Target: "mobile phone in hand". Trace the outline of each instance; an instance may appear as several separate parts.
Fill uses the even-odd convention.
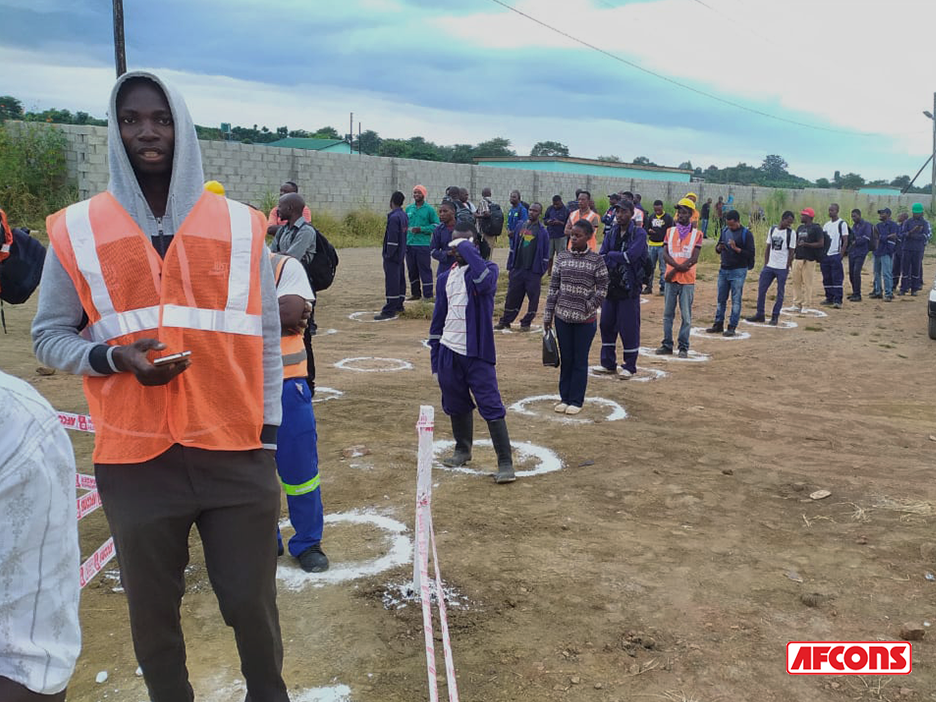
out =
[[[191,351],[183,351],[155,359],[152,362],[154,366],[161,366],[173,363],[187,358],[191,356]]]

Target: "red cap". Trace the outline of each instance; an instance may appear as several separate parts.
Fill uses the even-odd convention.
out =
[[[806,215],[813,218],[815,217],[815,212],[813,208],[807,207],[808,208],[804,208],[801,212],[801,215]]]

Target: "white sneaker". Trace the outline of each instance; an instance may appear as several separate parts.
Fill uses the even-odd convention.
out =
[[[569,406],[564,403],[560,403],[554,406],[554,411],[557,413],[566,413],[567,410]]]
[[[635,374],[628,370],[623,367],[619,367],[617,371],[618,376],[625,378],[629,378],[634,376]]]
[[[614,374],[616,370],[603,367],[605,366],[598,366],[594,367],[593,372],[601,374]]]
[[[582,407],[575,406],[570,404],[564,412],[568,415],[576,415],[582,411]]]

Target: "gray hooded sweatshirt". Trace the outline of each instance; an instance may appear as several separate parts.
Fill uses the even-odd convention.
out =
[[[109,103],[108,140],[110,180],[108,190],[156,245],[161,230],[166,240],[175,234],[202,194],[204,179],[200,150],[193,122],[182,96],[151,73],[131,72],[120,77],[113,88]],[[175,127],[175,143],[169,195],[165,215],[158,222],[143,195],[121,139],[116,112],[117,93],[124,81],[135,77],[147,78],[157,84],[167,97]],[[114,346],[89,341],[79,334],[88,321],[77,290],[56,255],[54,248],[50,246],[46,257],[40,285],[38,309],[32,325],[32,335],[36,357],[45,365],[79,375],[102,376],[117,372],[112,357]],[[282,371],[279,311],[272,268],[264,255],[258,273],[261,279],[264,388],[264,445],[275,445],[275,429],[281,422]]]

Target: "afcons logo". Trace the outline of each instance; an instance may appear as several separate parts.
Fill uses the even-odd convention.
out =
[[[912,645],[907,642],[788,642],[787,647],[787,672],[792,675],[908,675],[912,668]]]

